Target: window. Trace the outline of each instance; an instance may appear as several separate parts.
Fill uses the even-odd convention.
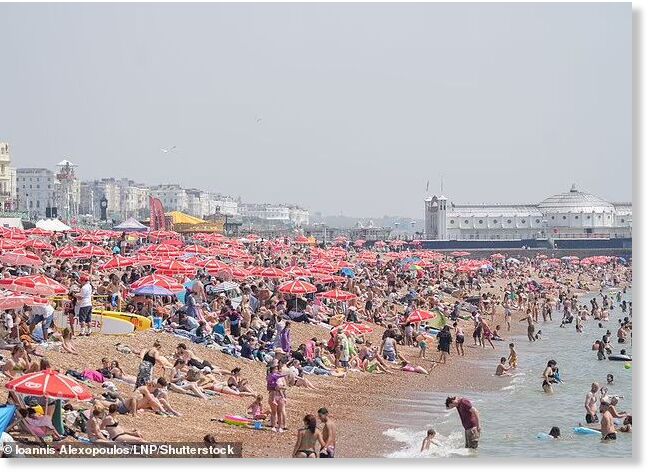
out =
[[[522,224],[526,223],[526,221],[527,220],[523,219],[521,221]]]
[[[555,218],[555,216],[551,216],[551,219],[554,220]]]
[[[467,224],[470,222],[466,219],[465,221],[464,219],[464,223]]]
[[[624,223],[625,221],[625,219],[621,219],[621,223]]]
[[[575,215],[575,219],[579,219],[579,218],[578,214],[576,217]]]
[[[568,218],[566,216],[562,216],[563,220],[566,220]]]
[[[588,215],[587,218],[588,220],[591,219],[591,216]]]
[[[452,218],[450,221],[450,224],[454,224],[455,222]]]
[[[507,222],[509,224],[512,222],[511,219],[508,219]]]
[[[479,224],[483,224],[483,220],[481,219],[477,222],[479,222]]]
[[[537,224],[540,223],[540,219],[536,219],[535,221]]]
[[[495,224],[499,223],[498,222],[497,219],[494,219],[493,222]]]

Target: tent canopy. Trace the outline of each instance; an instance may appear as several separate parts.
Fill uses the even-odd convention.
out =
[[[129,218],[113,228],[113,230],[126,232],[131,231],[137,232],[138,231],[148,231],[149,228],[133,218]]]
[[[71,228],[59,220],[57,219],[42,219],[37,221],[35,225],[38,228],[45,230],[57,232],[69,231]]]
[[[206,221],[179,211],[172,211],[165,214],[168,216],[170,216],[174,225],[179,224],[201,224],[206,223]]]

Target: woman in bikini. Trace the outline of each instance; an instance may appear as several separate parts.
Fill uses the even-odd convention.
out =
[[[19,344],[14,346],[11,352],[10,358],[6,361],[2,371],[3,374],[12,379],[18,375],[25,373],[34,372],[39,370],[39,366],[38,362],[30,362],[29,356],[23,346]]]
[[[107,431],[111,441],[128,444],[141,444],[146,442],[138,431],[134,430],[130,432],[125,431],[119,424],[115,418],[118,411],[118,407],[115,403],[109,407],[108,412],[101,422],[100,429]]]
[[[117,379],[129,384],[136,384],[137,378],[134,376],[125,374],[120,366],[118,361],[114,360],[111,362],[111,366],[110,370],[113,378]]]
[[[232,369],[231,373],[227,381],[227,385],[230,389],[238,391],[241,396],[251,396],[255,397],[258,395],[248,387],[248,381],[240,377],[241,368],[237,367]]]
[[[293,458],[318,458],[319,449],[316,446],[318,443],[320,448],[325,446],[325,443],[322,437],[321,432],[317,430],[317,421],[314,415],[309,414],[304,417],[304,428],[298,430],[296,443],[293,452]]]

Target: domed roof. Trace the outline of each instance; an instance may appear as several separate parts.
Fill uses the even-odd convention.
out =
[[[538,204],[538,208],[547,212],[560,213],[591,213],[614,212],[615,208],[611,203],[600,198],[592,194],[584,192],[578,190],[576,184],[573,184],[571,190],[568,192],[557,194],[550,197]]]

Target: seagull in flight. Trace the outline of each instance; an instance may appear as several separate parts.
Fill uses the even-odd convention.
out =
[[[168,153],[173,152],[176,148],[175,144],[174,146],[173,146],[169,148],[161,148],[160,150],[164,153]]]
[[[263,120],[263,117],[259,115],[256,115],[256,121],[257,125],[261,125]]]

